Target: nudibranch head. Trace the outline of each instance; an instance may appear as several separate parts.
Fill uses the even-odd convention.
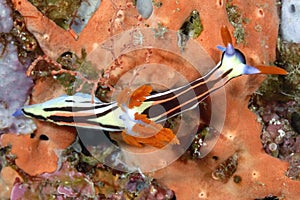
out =
[[[222,59],[219,64],[221,64],[220,68],[222,72],[221,74],[225,73],[227,77],[225,81],[229,81],[232,78],[245,74],[245,75],[258,74],[269,74],[286,75],[287,73],[284,69],[274,66],[250,66],[246,64],[246,60],[244,54],[240,51],[239,50],[234,48],[232,44],[232,40],[228,27],[224,25],[225,26],[222,26],[220,31],[223,42],[224,43],[226,47],[218,46],[216,47],[223,52]],[[239,67],[241,68],[236,68]]]
[[[229,43],[225,49],[224,54],[226,54],[226,56],[234,56],[236,53],[236,51],[234,47],[232,47],[234,46]]]
[[[218,70],[224,81],[226,82],[233,78],[237,77],[241,75],[263,74],[273,74],[284,75],[288,73],[285,70],[275,66],[251,66],[246,64],[246,60],[244,54],[239,50],[234,48],[232,44],[228,43],[226,47],[217,46],[219,47],[216,47],[222,51],[223,51],[222,59],[221,60],[218,65],[219,70]]]

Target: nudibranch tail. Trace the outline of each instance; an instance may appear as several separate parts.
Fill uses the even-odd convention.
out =
[[[16,110],[13,114],[14,118],[15,117],[23,116],[24,115],[22,109],[20,108]]]
[[[85,128],[102,130],[109,131],[121,131],[123,127],[117,121],[112,118],[112,111],[116,110],[117,106],[115,102],[105,103],[97,99],[92,103],[92,96],[87,94],[79,93],[74,94],[76,95],[70,96],[64,95],[39,104],[32,104],[34,105],[25,106],[14,113],[14,116],[18,116],[23,115],[41,120],[50,122],[54,123],[58,125],[69,126],[73,126]]]

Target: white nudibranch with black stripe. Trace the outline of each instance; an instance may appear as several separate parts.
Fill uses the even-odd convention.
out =
[[[81,127],[95,129],[99,129],[113,132],[122,131],[122,135],[125,142],[131,145],[140,147],[145,144],[161,148],[168,143],[179,143],[179,142],[172,130],[157,123],[177,115],[194,108],[211,94],[219,89],[232,79],[241,75],[262,74],[278,74],[283,75],[288,72],[280,68],[272,66],[250,66],[246,64],[244,54],[232,46],[231,42],[226,42],[226,47],[219,47],[223,52],[222,58],[220,62],[204,76],[197,79],[186,85],[159,93],[151,94],[152,88],[148,85],[144,85],[132,92],[126,88],[118,97],[116,101],[105,103],[97,99],[92,103],[90,95],[78,93],[73,96],[69,96],[65,95],[40,104],[26,106],[15,112],[14,117],[23,114],[28,117],[31,117],[61,125]]]

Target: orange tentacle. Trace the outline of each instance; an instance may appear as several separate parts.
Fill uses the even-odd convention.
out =
[[[289,73],[285,70],[281,68],[274,66],[267,66],[259,65],[254,67],[261,71],[261,74],[270,74],[285,75]]]
[[[231,35],[227,26],[223,25],[221,28],[221,32],[220,30],[221,34],[222,40],[225,46],[227,46],[229,43],[232,44],[232,40]]]

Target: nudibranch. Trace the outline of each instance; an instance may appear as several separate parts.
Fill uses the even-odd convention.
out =
[[[230,39],[226,34],[226,30],[223,30],[222,36],[226,47],[219,47],[223,52],[221,60],[216,66],[203,76],[186,85],[173,89],[158,93],[152,93],[152,88],[148,85],[144,85],[131,92],[130,89],[126,89],[118,96],[116,101],[106,103],[96,99],[92,102],[92,96],[87,94],[78,93],[72,96],[65,95],[45,102],[40,104],[26,106],[16,111],[14,116],[23,115],[41,120],[52,122],[59,125],[73,126],[115,132],[122,132],[122,136],[125,142],[134,146],[140,147],[145,144],[160,148],[164,147],[168,143],[178,144],[179,141],[171,129],[163,127],[160,123],[167,119],[180,114],[188,110],[194,109],[201,102],[224,85],[234,78],[242,75],[263,74],[273,74],[284,75],[288,73],[285,70],[274,66],[251,66],[246,64],[245,57],[241,51],[234,48]]]

